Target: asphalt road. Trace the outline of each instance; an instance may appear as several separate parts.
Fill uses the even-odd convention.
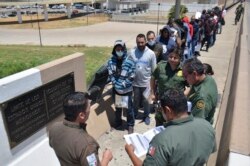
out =
[[[83,44],[87,46],[113,46],[115,40],[120,39],[124,40],[129,48],[135,47],[136,43],[136,36],[140,33],[146,34],[148,30],[156,31],[158,25],[152,24],[146,24],[124,23],[110,22],[107,22],[88,26],[84,26],[75,28],[61,29],[41,30],[41,37],[43,45],[66,45]],[[8,29],[0,27],[0,44],[22,44],[39,45],[39,34],[38,30],[28,29]],[[163,28],[163,25],[160,25],[159,28]]]

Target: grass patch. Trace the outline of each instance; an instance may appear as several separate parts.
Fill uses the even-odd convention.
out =
[[[60,58],[77,52],[81,52],[85,54],[86,60],[85,65],[86,63],[86,71],[85,71],[87,82],[88,83],[90,82],[92,77],[96,70],[110,58],[112,48],[106,47],[95,47],[73,46],[68,47],[64,46],[61,47],[57,46],[47,46],[41,47],[37,46],[17,45],[0,45],[0,78],[2,78],[15,73],[37,66],[51,61]]]

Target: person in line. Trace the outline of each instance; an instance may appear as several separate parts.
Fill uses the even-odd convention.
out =
[[[134,79],[135,73],[135,62],[134,62],[132,57],[127,55],[127,50],[125,44],[122,40],[116,40],[114,46],[111,59],[108,62],[108,66],[109,78],[112,82],[113,90],[112,96],[115,104],[115,128],[123,130],[122,117],[121,119],[123,109],[127,111],[127,126],[129,134],[133,132],[134,123],[135,121],[133,108],[132,95],[133,88],[132,84]],[[121,98],[123,97],[128,99],[126,106],[122,106],[116,105],[116,101],[115,100],[120,97]]]
[[[161,43],[157,42],[156,39],[155,33],[152,31],[148,31],[146,35],[147,39],[147,43],[146,46],[153,51],[154,51],[154,52],[156,56],[157,63],[159,63],[163,58],[163,45],[162,47]]]
[[[107,166],[112,159],[113,158],[111,150],[106,150],[103,154],[102,161],[99,160],[98,153],[99,145],[96,140],[87,133],[86,128],[86,122],[88,119],[90,112],[90,102],[88,94],[83,92],[75,92],[66,96],[63,102],[63,109],[65,116],[64,122],[58,122],[53,125],[49,131],[49,144],[54,150],[59,161],[62,166],[86,166],[90,165]]]
[[[146,36],[143,34],[138,34],[136,38],[137,47],[131,50],[131,55],[136,63],[136,67],[135,76],[133,84],[134,100],[134,110],[136,118],[138,114],[138,109],[139,109],[142,103],[144,111],[143,121],[144,121],[146,125],[150,125],[150,116],[149,118],[150,109],[148,100],[148,96],[144,95],[147,90],[149,89],[151,76],[152,73],[156,67],[156,58],[155,53],[146,46]]]
[[[197,45],[199,41],[199,26],[198,21],[195,17],[194,14],[191,18],[190,24],[193,26],[193,35],[191,43],[192,52],[191,50],[192,56],[194,55],[198,55],[200,53],[196,51],[198,50],[195,50],[195,48]]]
[[[202,41],[201,47],[201,51],[203,47],[206,42],[206,50],[204,51],[208,52],[209,48],[211,45],[211,39],[213,32],[214,28],[213,28],[214,26],[212,20],[211,18],[210,20],[210,16],[211,15],[207,14],[206,15],[203,26],[204,26],[204,37]]]
[[[189,22],[189,18],[186,16],[185,15],[182,19],[182,20],[184,24],[184,27],[185,25],[188,29],[188,33],[187,38],[186,48],[184,52],[185,59],[189,59],[192,58],[193,54],[192,51],[191,47],[192,49],[192,40],[194,31],[193,29],[193,25]]]
[[[197,165],[201,166],[205,164],[209,158],[210,154],[216,151],[216,147],[215,132],[212,126],[205,120],[200,118],[196,118],[191,114],[189,115],[187,111],[187,99],[183,93],[184,92],[174,89],[170,89],[161,96],[160,102],[162,109],[162,115],[167,121],[164,125],[165,129],[154,137],[150,143],[148,151],[145,160],[141,161],[135,154],[133,145],[126,144],[125,149],[131,160],[134,166],[142,166],[140,165],[149,166],[190,166]]]
[[[163,48],[163,60],[167,60],[168,58],[168,56],[172,49],[173,50],[176,46],[177,48],[177,44],[171,36],[171,31],[169,27],[169,26],[165,25],[167,26],[165,26],[160,30],[160,34],[157,38],[156,41],[162,44]]]
[[[188,85],[188,84],[184,78],[182,72],[181,62],[182,58],[181,50],[177,48],[176,48],[169,54],[168,59],[168,61],[163,61],[157,65],[157,67],[154,71],[151,77],[151,99],[156,102],[158,100],[159,96],[163,95],[163,93],[169,89],[174,88],[178,89],[184,92],[184,91]],[[156,122],[156,126],[158,126],[163,125],[163,121],[164,123],[165,121],[160,112],[156,112],[155,117]],[[158,94],[155,90],[156,82],[157,80],[158,88]]]
[[[186,46],[186,44],[189,38],[188,36],[190,36],[188,30],[189,32],[189,28],[185,26],[183,21],[180,19],[175,19],[174,22],[175,25],[178,26],[178,27],[180,31],[180,40],[177,40],[177,47],[180,48],[181,48],[182,52],[182,54],[184,54]],[[184,62],[185,58],[183,55],[183,60]]]
[[[239,22],[241,15],[244,11],[244,6],[243,8],[242,1],[237,7],[235,11],[235,24],[236,26],[238,21]]]
[[[217,86],[215,81],[211,76],[204,74],[204,67],[201,61],[196,58],[194,58],[185,61],[182,69],[183,71],[183,75],[188,83],[192,86],[188,95],[188,100],[192,103],[192,107],[191,112],[193,116],[203,118],[210,122],[212,125],[213,123],[215,110],[216,108],[218,96]]]

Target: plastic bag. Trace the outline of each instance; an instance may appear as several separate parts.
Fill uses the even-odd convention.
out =
[[[121,96],[116,94],[115,97],[115,107],[120,108],[128,108],[128,96]]]
[[[195,47],[195,52],[199,52],[201,48],[201,43],[199,41]]]

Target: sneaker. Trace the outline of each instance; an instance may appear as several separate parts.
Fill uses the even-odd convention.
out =
[[[128,129],[128,134],[132,134],[134,131],[134,130],[133,126],[129,126]]]
[[[123,124],[121,123],[116,123],[114,127],[116,130],[124,130]]]
[[[195,51],[194,55],[197,56],[201,56],[199,52],[197,51]]]
[[[144,120],[145,124],[148,125],[150,124],[150,117],[146,117]]]
[[[121,125],[114,128],[117,130],[119,130],[123,131],[124,129],[125,128]]]

